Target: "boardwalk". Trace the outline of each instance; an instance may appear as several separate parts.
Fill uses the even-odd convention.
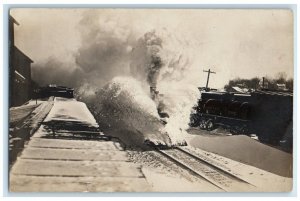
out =
[[[118,141],[109,138],[103,134],[97,131],[98,125],[84,103],[68,99],[56,98],[53,107],[41,126],[31,138],[21,154],[11,169],[10,174],[10,191],[15,192],[137,192],[142,192],[149,191],[150,187],[147,182],[141,170],[141,166],[129,162],[126,150],[124,150]],[[76,125],[76,131],[73,130],[73,125]],[[71,126],[63,127],[64,123]]]

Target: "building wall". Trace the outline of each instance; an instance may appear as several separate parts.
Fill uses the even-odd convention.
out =
[[[14,28],[15,24],[19,25],[17,21],[12,17],[10,15],[9,20],[9,101],[10,107],[22,105],[30,99],[31,99],[32,93],[31,66],[32,60],[14,45]]]
[[[11,72],[10,89],[12,93],[10,99],[11,106],[18,106],[23,104],[28,101],[31,97],[32,92],[31,91],[31,65],[32,61],[25,55],[19,50],[15,47],[13,47],[11,58],[11,62],[10,69]],[[18,73],[22,75],[20,77]]]

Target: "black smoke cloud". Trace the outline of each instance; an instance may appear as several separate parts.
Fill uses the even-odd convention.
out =
[[[152,32],[147,32],[144,36],[139,39],[131,54],[131,58],[130,71],[133,76],[137,77],[143,81],[146,80],[149,85],[152,86],[156,86],[159,73],[164,64],[164,62],[160,54],[162,50],[162,40],[156,35],[155,31],[150,31]]]
[[[77,28],[81,34],[81,45],[75,55],[75,61],[79,68],[88,76],[90,84],[102,86],[114,77],[117,76],[129,74],[129,63],[131,46],[133,45],[134,41],[132,36],[128,28],[118,23],[118,20],[109,18],[102,19],[97,13],[90,12],[85,13]]]
[[[32,67],[32,79],[37,82],[40,86],[45,86],[49,84],[56,84],[65,86],[76,87],[80,86],[80,82],[84,79],[82,76],[83,74],[81,69],[79,68],[74,68],[71,63],[65,63],[58,60],[57,58],[53,57],[49,57],[47,60],[41,63],[35,64]]]
[[[37,64],[33,66],[33,79],[41,85],[52,84],[64,85],[71,87],[78,88],[89,85],[99,89],[116,76],[131,76],[151,86],[156,86],[162,68],[173,69],[165,71],[163,77],[165,77],[174,72],[174,68],[177,68],[177,64],[180,57],[166,61],[164,57],[164,41],[154,30],[147,32],[143,35],[139,35],[135,34],[134,28],[118,22],[114,17],[100,18],[99,14],[91,12],[87,12],[82,16],[82,20],[79,23],[77,29],[80,33],[81,45],[74,52],[72,61],[64,61],[51,57],[45,61]]]
[[[77,30],[80,34],[81,44],[78,49],[74,50],[73,58],[68,61],[64,61],[55,57],[50,56],[46,61],[39,62],[32,67],[32,76],[35,81],[41,85],[46,85],[52,83],[60,85],[65,85],[71,87],[79,87],[85,84],[101,87],[114,77],[116,76],[129,74],[129,63],[132,41],[130,33],[124,33],[125,27],[118,26],[114,29],[111,29],[108,25],[113,20],[107,19],[103,22],[99,22],[100,16],[92,12],[87,12],[83,14],[82,19],[78,25]]]

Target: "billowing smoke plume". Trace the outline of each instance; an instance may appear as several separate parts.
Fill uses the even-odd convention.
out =
[[[162,41],[155,33],[155,31],[151,31],[146,33],[143,37],[138,40],[136,45],[133,49],[131,55],[130,73],[135,77],[147,82],[151,86],[156,86],[159,73],[164,64],[162,58],[161,54],[162,50]]]
[[[121,135],[127,133],[136,134],[141,141],[148,139],[162,142],[166,144],[174,144],[182,142],[185,131],[187,127],[192,106],[196,103],[198,98],[197,83],[191,84],[190,80],[191,70],[193,66],[192,62],[194,55],[189,43],[182,38],[177,38],[174,33],[161,28],[154,30],[137,31],[136,27],[132,27],[113,16],[100,17],[92,11],[84,15],[78,27],[81,33],[81,45],[74,54],[74,61],[67,65],[59,63],[53,59],[47,62],[42,69],[50,73],[49,79],[41,82],[63,84],[76,88],[77,95],[88,104],[101,126],[109,130],[120,131]],[[166,126],[163,125],[157,112],[157,104],[150,98],[149,87],[155,87],[159,90],[164,104],[164,109],[170,117]],[[70,68],[60,70],[62,66],[75,65]],[[39,71],[37,67],[35,74],[39,77]]]
[[[81,68],[88,78],[88,82],[92,85],[102,86],[116,76],[125,75],[129,75],[129,63],[131,47],[132,43],[130,31],[124,25],[118,24],[117,20],[113,18],[96,18],[94,12],[87,12],[83,17],[78,27],[81,32],[82,44],[75,55],[76,64]]]
[[[83,79],[85,78],[83,73],[81,69],[74,66],[71,61],[70,63],[61,61],[54,57],[50,57],[45,61],[41,63],[35,64],[33,65],[32,70],[32,76],[33,80],[37,82],[40,86],[44,86],[50,84],[57,84],[65,86],[75,87],[79,87]]]
[[[116,76],[120,76],[129,75],[130,71],[129,69],[130,55],[133,43],[137,40],[131,34],[130,30],[124,23],[118,24],[118,20],[114,16],[110,15],[105,17],[98,15],[100,14],[96,11],[91,10],[87,12],[84,12],[82,18],[77,27],[77,31],[79,32],[81,43],[79,47],[73,51],[72,58],[65,59],[62,55],[61,58],[50,56],[47,61],[39,63],[33,65],[33,79],[41,85],[52,83],[78,88],[82,86],[88,87],[87,85],[100,87],[105,85],[109,81]]]

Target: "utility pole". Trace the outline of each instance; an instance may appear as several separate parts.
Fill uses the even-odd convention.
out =
[[[214,72],[209,69],[208,71],[203,70],[203,72],[207,72],[208,73],[206,86],[206,90],[208,90],[208,88],[209,78],[211,73],[216,74],[216,72]]]

